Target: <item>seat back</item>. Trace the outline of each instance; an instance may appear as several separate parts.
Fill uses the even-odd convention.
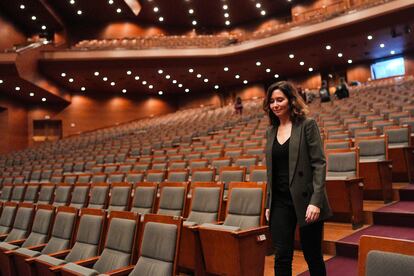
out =
[[[246,169],[245,167],[221,167],[220,172],[219,181],[223,182],[225,186],[226,191],[227,190],[230,183],[233,182],[240,182],[245,181]]]
[[[132,171],[127,173],[125,178],[125,182],[133,184],[138,183],[143,181],[145,172],[140,171]]]
[[[169,182],[184,182],[188,181],[188,170],[186,169],[171,169],[170,171],[169,169],[167,180]]]
[[[388,137],[388,142],[389,148],[395,148],[406,147],[410,146],[411,142],[410,137],[411,131],[409,126],[386,126],[388,127],[384,127],[384,132]]]
[[[58,184],[55,190],[55,193],[53,205],[56,207],[60,206],[64,206],[67,205],[70,200],[71,193],[73,186],[74,185],[66,184],[60,184],[59,186]]]
[[[55,214],[55,207],[48,205],[38,205],[34,218],[32,227],[31,232],[21,247],[28,247],[45,243],[49,237],[50,232],[53,221]]]
[[[158,185],[157,183],[141,182],[136,185],[134,192],[133,200],[131,210],[131,212],[135,212],[141,214],[153,213],[154,209],[155,201],[157,193]]]
[[[106,226],[106,214],[104,210],[92,209],[87,209],[85,208],[80,210],[80,215],[79,224],[77,228],[76,235],[75,243],[69,254],[66,256],[65,261],[69,262],[73,262],[97,256],[100,251],[103,244],[103,233]]]
[[[190,211],[188,217],[186,221],[198,224],[206,223],[210,223],[218,221],[219,217],[222,200],[223,199],[224,185],[221,183],[210,182],[204,183],[201,182],[192,184],[192,194],[190,206]]]
[[[377,137],[364,137],[355,139],[355,146],[359,148],[359,157],[360,162],[374,162],[379,161],[388,160],[388,146],[387,137],[375,136]]]
[[[204,168],[208,167],[208,162],[210,162],[206,159],[194,159],[189,161],[189,168],[192,170],[199,168]]]
[[[72,184],[72,185],[76,183],[77,179],[78,176],[76,175],[65,175],[63,181],[64,183],[68,184]]]
[[[249,174],[251,166],[257,165],[258,160],[257,156],[240,156],[242,157],[237,158],[234,164],[235,166],[240,167],[244,167]]]
[[[124,173],[115,172],[110,174],[109,174],[107,182],[110,183],[119,183],[124,181],[125,175]]]
[[[91,186],[90,193],[90,197],[88,207],[88,208],[105,209],[108,202],[109,194],[109,190],[110,186],[108,184],[102,183],[97,183],[99,184],[94,184]]]
[[[18,184],[20,185],[14,185],[14,186],[10,200],[10,201],[15,202],[19,202],[23,201],[24,196],[26,189],[27,186],[23,184]]]
[[[340,140],[334,139],[336,140],[325,140],[324,142],[324,146],[325,150],[336,149],[346,149],[351,148],[352,144],[352,141],[349,139],[344,139]]]
[[[201,182],[210,182],[215,181],[216,173],[215,174],[216,170],[213,168],[195,168],[197,169],[193,169],[191,175],[191,181],[192,183]]]
[[[40,188],[39,195],[37,202],[37,204],[50,204],[52,201],[54,197],[55,185],[53,184],[42,184]]]
[[[63,206],[58,207],[54,222],[50,240],[48,242],[41,252],[43,254],[48,254],[67,249],[72,245],[75,227],[77,219],[78,210],[73,207]]]
[[[392,275],[407,276],[414,275],[414,256],[375,250],[373,250],[368,253],[367,257],[366,268],[366,276],[383,276]]]
[[[7,242],[26,238],[30,230],[32,223],[34,215],[34,205],[27,203],[19,203],[18,208],[13,225],[13,226],[11,230],[4,241]]]
[[[37,184],[28,184],[27,186],[23,200],[23,202],[28,203],[32,203],[37,202],[39,190],[40,190],[40,186]]]
[[[182,225],[182,218],[178,217],[163,216],[147,214],[144,219],[143,230],[140,239],[141,249],[140,249],[138,261],[130,275],[133,276],[172,275],[177,275],[178,252]]]
[[[90,185],[88,184],[76,184],[73,189],[71,199],[69,206],[72,207],[76,207],[74,208],[80,209],[87,205],[88,195],[89,195]]]
[[[160,198],[157,210],[157,214],[166,215],[177,216],[181,216],[185,208],[186,199],[188,191],[188,183],[183,183],[165,182],[160,184]]]
[[[165,177],[165,172],[162,170],[149,170],[147,171],[146,182],[151,182],[160,183],[164,181]]]
[[[15,217],[17,210],[17,203],[7,202],[3,204],[3,206],[0,218],[0,235],[7,234],[10,230],[14,222]]]
[[[343,149],[329,150],[325,151],[327,163],[326,169],[327,167],[326,180],[335,180],[359,177],[359,158],[358,149],[354,148],[350,149]]]
[[[0,202],[6,202],[10,201],[10,200],[14,186],[13,184],[5,184],[2,189],[2,190],[0,198]]]
[[[229,194],[225,220],[223,225],[228,226],[238,227],[243,230],[244,229],[261,226],[264,223],[263,218],[265,194],[266,194],[266,185],[252,182],[232,182],[229,186]]]
[[[112,185],[110,199],[108,209],[109,210],[125,211],[128,210],[130,201],[131,199],[131,184],[125,183],[116,183]]]
[[[251,166],[250,170],[250,174],[249,181],[252,182],[257,182],[266,183],[267,181],[267,173],[266,166]]]
[[[105,246],[99,259],[92,267],[100,273],[111,271],[123,267],[128,266],[132,262],[134,255],[134,245],[136,245],[139,222],[139,215],[129,212],[114,211],[110,213],[107,233],[106,237]]]
[[[93,174],[93,175],[91,179],[91,183],[105,183],[107,178],[107,175],[104,173],[97,173]]]
[[[90,182],[92,175],[88,174],[82,174],[78,176],[77,181],[76,183],[79,184],[88,184]]]

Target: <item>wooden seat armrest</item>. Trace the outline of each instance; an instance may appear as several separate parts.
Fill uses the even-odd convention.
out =
[[[2,241],[6,238],[8,234],[1,234],[0,237],[0,241]]]
[[[129,265],[131,266],[124,267],[119,269],[104,273],[104,275],[115,276],[127,275],[133,270],[135,266],[133,265]]]
[[[57,273],[62,270],[62,269],[65,264],[63,264],[61,265],[49,267],[49,270],[54,273]]]
[[[65,257],[69,254],[71,250],[69,249],[65,250],[63,250],[53,253],[49,254],[49,256],[57,258],[60,258]]]
[[[40,251],[48,244],[38,244],[40,245],[36,245],[28,247],[27,248],[27,249],[36,251]]]
[[[14,245],[20,245],[24,243],[26,239],[19,239],[21,240],[16,240],[10,241],[7,243]]]
[[[254,235],[260,235],[268,231],[269,226],[259,226],[261,227],[257,227],[249,229],[232,232],[232,236],[233,235],[237,237],[244,237]]]
[[[87,267],[93,264],[97,261],[99,260],[100,256],[96,256],[94,257],[93,257],[86,259],[75,262],[74,262],[75,264],[83,266],[87,266]]]

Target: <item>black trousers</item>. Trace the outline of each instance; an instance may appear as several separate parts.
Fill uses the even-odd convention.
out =
[[[270,228],[273,246],[275,250],[275,263],[274,270],[276,276],[292,276],[292,264],[294,249],[294,244],[295,230],[297,222],[296,214],[293,206],[282,204],[273,204],[271,212]],[[305,259],[308,265],[311,276],[325,276],[326,274],[325,264],[323,258],[321,245],[323,232],[323,221],[319,221],[302,227],[300,227],[300,240]]]

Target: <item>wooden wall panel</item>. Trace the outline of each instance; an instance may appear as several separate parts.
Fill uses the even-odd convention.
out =
[[[313,73],[315,74],[305,76],[303,77],[296,77],[291,79],[290,81],[292,81],[296,86],[301,87],[304,89],[319,89],[321,85],[322,81],[321,76],[319,73]]]
[[[220,107],[222,104],[222,95],[218,92],[205,92],[205,93],[183,94],[178,96],[177,99],[177,104],[179,109],[184,109],[200,107],[201,105],[206,106]]]
[[[359,64],[357,65],[348,67],[347,71],[346,69],[347,80],[348,82],[355,81],[365,82],[369,80],[371,77],[370,64]]]
[[[404,56],[405,60],[405,73],[406,75],[410,75],[414,76],[414,53],[409,53]]]
[[[0,51],[3,50],[12,48],[14,44],[21,44],[25,42],[26,40],[26,36],[11,23],[0,14],[0,37],[3,38],[8,38],[6,39],[0,39]]]

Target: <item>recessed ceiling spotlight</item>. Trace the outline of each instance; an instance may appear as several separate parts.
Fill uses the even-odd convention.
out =
[[[20,91],[21,88],[18,86],[16,86],[15,89],[16,91]]]
[[[95,76],[99,76],[99,72],[97,71],[95,72],[94,73]]]
[[[109,4],[111,5],[115,2],[113,0],[109,0],[108,3]]]
[[[37,18],[36,16],[32,16],[31,18],[34,22]]]
[[[347,62],[350,64],[353,62],[350,58]]]
[[[44,25],[42,25],[41,28],[42,30],[46,30],[47,27]]]
[[[246,84],[249,82],[246,80],[244,80],[243,83]]]
[[[163,95],[163,91],[158,91],[159,96],[160,95]]]
[[[240,78],[240,75],[236,74],[238,75],[235,75],[235,78],[238,79]]]
[[[311,67],[309,67],[308,70],[310,72],[312,72],[314,69]]]
[[[110,84],[111,86],[115,86],[115,82],[111,82]]]
[[[223,70],[227,72],[228,70],[229,72],[229,68],[228,67],[224,67]]]
[[[344,55],[342,53],[338,53],[338,57],[342,57]]]
[[[132,71],[128,70],[127,73],[127,75],[131,75],[132,73]]]
[[[74,5],[75,4],[75,0],[70,0],[70,2],[69,0],[70,4]]]
[[[380,45],[381,48],[384,48],[385,46],[384,42],[383,44],[382,42]]]
[[[61,77],[66,77],[66,73],[62,72],[61,75]]]
[[[372,35],[368,35],[367,38],[368,40],[372,40],[373,38],[373,36]]]
[[[153,10],[154,12],[158,12],[159,10],[159,8],[158,7],[154,7]]]
[[[165,77],[166,79],[170,79],[172,77],[170,75],[166,75]]]
[[[190,68],[189,68],[188,72],[191,73],[195,72],[194,71],[194,69]]]
[[[87,89],[85,87],[81,87],[81,91],[85,91]]]
[[[227,25],[230,25],[230,21],[226,20],[228,21],[225,21],[226,26]]]
[[[103,77],[103,81],[107,81],[109,79],[107,77]]]
[[[223,5],[223,9],[226,10],[228,9],[228,5]]]
[[[256,66],[261,66],[261,62],[259,61],[257,61],[256,64]]]
[[[329,45],[327,45],[325,46],[326,50],[331,50],[333,48]]]
[[[158,19],[161,23],[162,21],[163,23],[164,19],[163,17],[159,17]]]
[[[183,87],[183,84],[179,83],[181,84],[178,84],[179,89],[180,88]]]
[[[395,53],[394,49],[393,51],[392,49],[390,52],[391,55],[394,55]]]
[[[30,93],[29,94],[30,97],[34,97],[35,94],[32,92]]]
[[[122,93],[126,93],[128,91],[126,89],[122,89]]]
[[[197,78],[201,78],[203,76],[201,74],[197,74]]]
[[[209,81],[206,77],[203,81],[206,83]]]
[[[275,78],[279,78],[279,74],[275,74],[274,76]]]
[[[270,73],[271,71],[270,67],[269,69],[268,67],[266,70],[267,73]]]
[[[139,76],[135,76],[134,78],[135,80],[139,80],[141,78]]]
[[[261,3],[256,3],[256,8],[261,8]]]
[[[117,10],[117,13],[121,13],[122,12],[121,8],[117,8],[116,12]]]
[[[289,54],[289,58],[292,59],[294,58],[294,54]]]
[[[77,13],[78,15],[82,15],[83,11],[82,13],[82,10],[78,10]]]
[[[187,87],[185,90],[186,94],[187,93],[190,91]]]
[[[161,69],[159,69],[158,72],[158,74],[163,74],[163,70]]]
[[[23,9],[21,10],[25,9],[25,5],[21,4],[23,5],[20,5],[20,9]]]
[[[194,10],[192,9],[190,9],[188,10],[189,14],[193,14],[194,12]]]
[[[74,79],[73,78],[69,78],[69,80],[68,81],[72,83],[73,81],[74,83]]]
[[[219,89],[219,85],[214,85],[214,89]]]
[[[148,82],[144,80],[143,82],[142,80],[142,85],[146,85],[147,83]]]
[[[149,89],[153,89],[153,85],[149,85],[148,87]]]
[[[42,98],[42,101],[45,102],[46,102],[46,98]]]
[[[192,23],[192,25],[195,25],[193,26],[197,25],[197,21],[195,20],[193,20]]]
[[[299,63],[302,67],[305,63],[303,61],[300,61]]]
[[[177,80],[173,80],[172,83],[175,84],[177,83]]]
[[[229,17],[229,13],[224,13],[224,17],[227,18]]]
[[[0,79],[0,84],[3,84],[4,81]]]
[[[266,15],[266,11],[264,10],[263,10],[260,12],[262,16],[265,16]]]

